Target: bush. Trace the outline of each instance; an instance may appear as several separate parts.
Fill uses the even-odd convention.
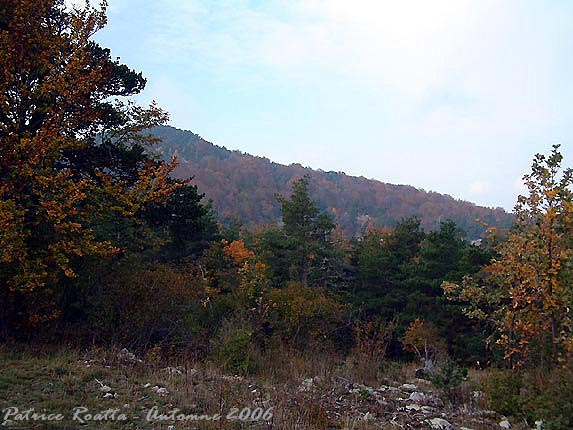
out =
[[[523,408],[524,399],[521,394],[523,386],[523,378],[520,372],[508,370],[494,370],[485,388],[488,401],[488,406],[500,413],[509,416],[515,416],[520,415]]]
[[[428,378],[435,387],[442,389],[452,389],[459,386],[462,382],[466,380],[468,372],[468,369],[460,366],[453,360],[448,358],[439,368],[437,371],[429,372],[428,374]]]
[[[317,287],[310,287],[295,283],[291,283],[286,289],[272,289],[268,295],[271,306],[269,320],[276,336],[284,343],[299,348],[317,348],[321,346],[328,348],[332,344],[333,334],[339,326],[342,320],[344,306],[326,294],[324,289]]]
[[[488,397],[488,406],[501,413],[524,419],[531,425],[538,420],[544,420],[545,430],[570,430],[573,426],[573,369],[569,368],[549,370],[539,368],[517,371],[496,371],[492,374],[491,379],[486,389]]]
[[[442,390],[451,403],[463,403],[465,395],[462,387],[462,383],[467,380],[468,369],[460,366],[449,357],[437,370],[429,371],[427,373],[427,377],[432,383],[436,387]]]
[[[255,372],[257,368],[257,352],[253,342],[253,335],[254,331],[246,321],[235,318],[223,322],[223,323],[217,335],[212,341],[212,355],[218,363],[224,366],[227,371],[239,374],[251,374]]]
[[[354,347],[351,350],[346,359],[346,368],[351,374],[353,378],[358,378],[362,383],[370,385],[378,382],[381,377],[388,347],[392,338],[395,325],[394,321],[387,323],[380,321],[368,321],[356,323],[353,328]]]
[[[573,426],[573,373],[572,369],[558,369],[553,371],[548,375],[541,375],[540,381],[543,383],[542,391],[528,404],[530,410],[533,412],[531,420],[538,420],[542,419],[545,423],[545,430],[570,430]]]
[[[87,298],[81,309],[86,315],[77,323],[73,323],[68,329],[76,331],[87,340],[103,343],[123,345],[129,349],[144,350],[157,344],[165,346],[184,343],[190,340],[189,319],[190,310],[199,300],[199,292],[194,279],[185,272],[177,270],[165,264],[157,264],[143,263],[136,260],[127,260],[118,264],[106,273],[94,279],[94,285],[83,285]]]

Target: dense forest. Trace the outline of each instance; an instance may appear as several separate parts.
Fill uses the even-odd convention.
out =
[[[437,230],[442,220],[451,219],[466,233],[466,239],[473,240],[483,237],[486,229],[483,224],[503,228],[510,228],[514,217],[500,208],[495,209],[480,207],[466,201],[457,200],[447,195],[426,191],[405,185],[394,185],[360,177],[349,176],[342,172],[329,172],[319,171],[297,164],[286,166],[274,163],[267,159],[233,151],[211,144],[192,132],[179,130],[172,127],[157,127],[152,132],[163,141],[155,148],[167,162],[175,155],[178,163],[174,175],[182,180],[193,176],[195,185],[211,200],[219,218],[225,225],[231,220],[239,220],[251,227],[263,225],[276,225],[280,218],[280,206],[274,197],[276,193],[283,195],[288,193],[294,182],[304,176],[311,178],[312,185],[310,194],[320,207],[332,216],[340,230],[349,237],[358,237],[371,227],[393,227],[404,218],[418,217],[424,230]]]
[[[551,429],[568,429],[572,423],[573,373],[573,169],[564,167],[559,145],[533,159],[531,172],[523,176],[529,191],[518,197],[514,215],[482,208],[438,194],[294,166],[286,167],[212,146],[191,134],[164,127],[169,116],[154,104],[144,109],[129,99],[143,90],[147,81],[91,39],[106,23],[105,11],[88,5],[71,10],[60,0],[24,0],[0,4],[0,352],[25,347],[123,347],[156,360],[172,357],[210,363],[236,375],[251,375],[300,356],[329,357],[361,381],[379,384],[394,363],[414,362],[418,379],[430,381],[454,404],[470,369],[492,369],[492,383],[484,386],[490,406],[529,425],[541,417]],[[302,416],[308,428],[335,428],[311,404]],[[476,244],[465,239],[479,234],[469,219],[481,217],[482,241]],[[14,381],[0,379],[0,389],[10,389]],[[208,188],[212,204],[203,197]],[[217,209],[225,223],[217,222]],[[179,167],[170,157],[177,154]]]

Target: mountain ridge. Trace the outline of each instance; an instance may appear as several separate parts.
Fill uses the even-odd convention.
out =
[[[468,239],[476,239],[484,235],[485,227],[476,221],[477,217],[488,225],[505,228],[511,227],[513,216],[501,208],[487,208],[434,191],[427,191],[409,185],[391,184],[361,176],[350,176],[343,172],[325,171],[302,166],[299,162],[286,165],[274,162],[267,158],[225,148],[207,141],[195,133],[167,126],[153,128],[151,132],[162,140],[155,149],[166,161],[177,156],[178,164],[173,175],[180,179],[193,178],[193,183],[211,200],[221,222],[226,223],[234,218],[241,220],[246,226],[275,225],[280,222],[280,205],[276,199],[276,194],[289,195],[293,182],[306,174],[311,180],[310,194],[320,208],[331,214],[339,227],[348,236],[360,236],[369,226],[392,227],[402,219],[415,216],[420,218],[422,227],[427,230],[434,230],[443,221],[450,219],[466,232]]]

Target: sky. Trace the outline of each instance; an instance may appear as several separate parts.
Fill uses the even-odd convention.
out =
[[[560,144],[565,166],[573,166],[573,0],[118,0],[109,0],[108,25],[94,37],[130,67],[143,72],[149,84],[138,100],[144,104],[154,100],[171,114],[170,125],[197,133],[210,142],[286,164],[291,163],[435,191],[486,206],[512,210],[518,195],[524,192],[521,177],[529,172],[534,154],[550,152],[552,144]]]

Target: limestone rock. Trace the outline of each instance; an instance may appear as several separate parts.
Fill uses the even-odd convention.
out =
[[[511,425],[509,421],[510,420],[504,419],[503,420],[499,422],[499,426],[504,429],[510,429],[511,427]]]
[[[443,407],[444,405],[443,401],[439,398],[420,392],[415,391],[410,394],[409,400],[410,400],[416,403],[421,404],[438,407]]]
[[[439,430],[452,430],[453,426],[446,420],[441,418],[433,418],[426,421],[428,422],[428,423],[432,429]]]
[[[399,387],[401,390],[410,392],[417,391],[419,387],[413,384],[405,383],[407,384],[404,384]]]
[[[126,364],[133,364],[142,363],[143,361],[135,356],[135,354],[128,351],[126,347],[117,354],[117,358],[121,363]]]

